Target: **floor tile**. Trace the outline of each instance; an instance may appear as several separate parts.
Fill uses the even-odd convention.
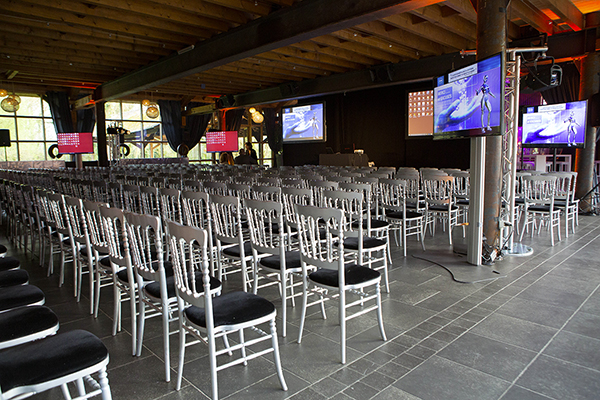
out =
[[[543,354],[576,364],[600,371],[600,340],[584,336],[563,331],[558,334],[552,341],[549,346],[545,349]]]

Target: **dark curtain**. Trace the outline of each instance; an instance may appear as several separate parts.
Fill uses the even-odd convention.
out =
[[[245,110],[243,109],[235,109],[226,111],[225,116],[225,129],[228,131],[239,131],[242,121]]]
[[[190,150],[196,146],[204,135],[209,122],[213,114],[202,114],[200,115],[191,115],[186,117],[186,126],[183,133],[183,142],[187,145]],[[199,103],[188,103],[188,110],[193,108],[202,105]]]
[[[92,108],[82,109],[77,110],[77,132],[92,132],[94,128],[95,122],[95,110],[92,106]]]
[[[75,132],[71,115],[71,112],[68,94],[65,92],[60,92],[48,91],[43,97],[49,105],[52,117],[57,133],[68,133]]]
[[[281,165],[281,153],[283,146],[283,134],[281,125],[277,116],[276,110],[272,108],[267,108],[263,110],[264,116],[264,128],[266,133],[267,139],[269,146],[276,157],[277,165]]]
[[[181,102],[172,100],[158,100],[158,105],[159,105],[163,131],[171,148],[176,152],[178,147],[183,141],[183,137],[181,123]]]
[[[542,95],[548,104],[555,104],[576,101],[579,99],[579,92],[580,74],[574,63],[570,62],[568,63],[560,64],[563,72],[561,85],[544,91],[542,91]]]

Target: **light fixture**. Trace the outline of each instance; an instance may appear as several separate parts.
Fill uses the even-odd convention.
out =
[[[9,94],[8,93],[5,89],[0,89],[0,97],[5,97]]]
[[[5,112],[16,112],[19,108],[19,104],[14,98],[8,97],[4,99],[1,101],[0,106]]]
[[[13,93],[13,94],[8,96],[8,97],[13,99],[19,104],[21,103],[21,99],[20,96],[17,95]]]
[[[256,111],[258,112],[256,112],[252,114],[252,118],[253,122],[257,123],[258,124],[262,123],[264,121],[264,117],[261,112]]]
[[[255,113],[256,111],[257,110],[253,107],[252,107],[248,110],[251,115]]]
[[[155,103],[153,103],[148,107],[146,111],[146,115],[150,118],[155,119],[159,116],[159,109]]]
[[[146,107],[150,106],[151,102],[149,101],[151,100],[146,99],[142,100],[142,105]]]

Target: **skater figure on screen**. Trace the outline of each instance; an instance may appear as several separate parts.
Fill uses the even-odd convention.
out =
[[[576,120],[573,112],[570,112],[570,114],[568,118],[564,121],[564,123],[568,123],[567,130],[567,138],[568,146],[572,146],[576,145],[575,138],[576,133],[575,131],[575,127],[580,125],[576,122]]]
[[[476,92],[477,96],[481,91],[482,95],[480,104],[481,108],[481,126],[482,132],[489,131],[491,131],[490,123],[492,107],[488,95],[495,98],[495,95],[491,91],[489,86],[487,83],[488,79],[488,75],[484,75],[482,84],[480,88]],[[485,109],[487,109],[487,128],[484,124],[484,121]]]

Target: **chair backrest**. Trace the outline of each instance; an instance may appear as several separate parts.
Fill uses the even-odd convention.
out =
[[[568,172],[553,172],[546,175],[557,177],[556,181],[555,190],[554,196],[555,200],[570,201],[571,197],[571,190],[573,175]]]
[[[295,209],[295,204],[306,205],[314,205],[313,193],[310,189],[296,188],[289,187],[287,188],[282,188],[282,204],[284,208],[284,215],[287,226],[291,228],[297,228],[297,221]]]
[[[284,237],[285,233],[283,221],[283,208],[281,203],[272,201],[251,200],[245,199],[244,206],[249,226],[250,237],[253,250],[262,253],[266,253],[285,257],[285,242]],[[281,265],[285,265],[285,261]]]
[[[109,200],[109,192],[108,183],[105,181],[92,181],[93,201],[107,203]]]
[[[469,198],[470,194],[470,173],[465,171],[457,170],[445,170],[449,175],[454,177],[454,191],[455,197],[460,198]]]
[[[49,209],[52,214],[53,218],[52,223],[53,228],[64,236],[68,236],[71,234],[68,220],[65,213],[64,206],[64,196],[61,194],[52,193],[48,193],[47,196]]]
[[[379,179],[379,188],[380,196],[379,201],[384,209],[399,212],[406,213],[406,191],[407,181],[400,179]]]
[[[281,188],[290,187],[302,188],[306,187],[305,182],[303,179],[293,178],[289,177],[291,178],[282,178],[281,181]]]
[[[222,196],[226,195],[227,191],[227,187],[226,183],[222,182],[214,181],[204,181],[203,183],[204,191],[211,195],[218,195]]]
[[[101,221],[107,243],[109,258],[112,263],[120,267],[131,267],[129,248],[129,244],[127,238],[127,231],[125,225],[125,220],[123,210],[118,208],[101,206],[99,208]],[[134,278],[132,274],[130,278]]]
[[[313,193],[314,203],[317,206],[323,206],[323,192],[327,190],[337,190],[339,186],[338,182],[325,181],[313,180],[309,180],[308,184]]]
[[[158,216],[160,217],[160,208],[159,189],[155,187],[151,186],[140,186],[140,208],[141,213],[146,214]]]
[[[182,190],[189,191],[195,191],[197,192],[202,190],[202,182],[197,180],[183,180],[182,183]]]
[[[251,198],[251,188],[250,186],[246,184],[228,183],[227,185],[226,183],[227,189],[227,195],[237,197],[241,199],[247,199]]]
[[[165,282],[164,257],[165,249],[163,242],[162,222],[157,216],[134,213],[125,211],[124,214],[127,232],[127,238],[129,246],[131,264],[139,277],[149,280],[156,281]],[[166,285],[161,284],[161,295],[166,295]],[[142,281],[138,279],[138,285],[142,287]],[[165,293],[162,293],[163,286]]]
[[[191,191],[181,191],[181,204],[182,208],[183,222],[185,225],[192,226],[208,230],[210,230],[211,221],[209,207],[209,197],[208,193]]]
[[[131,184],[123,185],[122,184],[123,207],[124,210],[132,212],[141,212],[140,201],[140,188],[136,183],[135,185]]]
[[[454,177],[437,175],[430,175],[423,178],[423,191],[425,198],[426,204],[431,205],[447,205],[450,207],[454,202]]]
[[[234,196],[228,196],[210,195],[209,202],[214,231],[215,238],[224,243],[234,243],[240,245],[240,252],[243,252],[243,241],[241,219],[241,203],[239,198]]]
[[[90,242],[93,249],[99,253],[108,254],[108,239],[106,238],[106,234],[102,226],[102,223],[100,215],[100,206],[109,207],[108,203],[104,203],[84,200],[82,203],[84,216],[88,230]]]
[[[344,217],[342,210],[330,208],[322,208],[311,206],[304,206],[296,204],[295,207],[298,222],[299,244],[300,255],[303,266],[308,265],[340,271],[339,278],[342,285],[344,276],[343,270],[344,266],[343,248],[344,234],[342,227]]]
[[[251,187],[252,199],[256,200],[269,201],[281,202],[281,187],[275,186],[255,185]]]
[[[266,186],[280,186],[281,184],[281,178],[274,176],[264,176],[262,177],[257,177],[255,181],[255,185]]]
[[[160,215],[164,221],[171,220],[182,224],[182,217],[180,197],[180,192],[178,189],[170,188],[163,188],[159,189],[160,209]]]
[[[524,195],[525,203],[532,204],[549,204],[553,206],[554,202],[555,189],[557,180],[556,176],[544,175],[539,175],[535,176],[523,176]]]
[[[209,267],[207,253],[207,232],[200,228],[182,225],[175,222],[169,221],[167,227],[168,227],[172,262],[176,288],[178,296],[186,302],[197,307],[204,308],[206,315],[206,327],[210,337],[213,327],[212,305],[210,296],[204,296],[205,293],[210,293],[210,286]],[[201,286],[196,284],[196,279],[198,279],[198,272],[202,273],[203,291],[198,290]]]
[[[348,191],[339,190],[337,191],[326,191],[323,193],[324,199],[324,206],[328,208],[336,208],[342,210],[344,213],[343,224],[342,228],[345,232],[345,236],[350,237],[363,237],[363,203],[364,197],[362,192]],[[362,240],[358,240],[359,250],[362,250]]]
[[[64,207],[65,213],[70,225],[71,231],[71,239],[83,246],[85,246],[88,251],[88,256],[91,256],[91,248],[87,224],[83,214],[83,206],[81,198],[70,197],[68,196],[64,198]]]
[[[111,207],[119,208],[123,208],[123,203],[122,184],[119,182],[110,182],[108,185],[108,189],[110,193],[110,202]]]

